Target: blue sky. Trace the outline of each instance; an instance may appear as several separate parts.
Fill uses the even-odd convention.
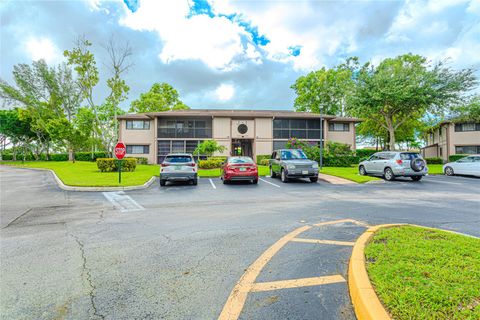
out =
[[[194,108],[292,109],[295,96],[290,87],[299,76],[322,67],[331,67],[351,56],[358,56],[362,62],[370,61],[375,64],[385,58],[409,52],[423,55],[434,61],[449,58],[453,68],[471,67],[480,69],[480,1],[445,0],[429,1],[314,1],[292,0],[288,1],[176,0],[112,0],[4,1],[0,7],[1,41],[0,78],[10,82],[13,65],[43,58],[50,64],[62,63],[62,51],[71,48],[76,37],[83,34],[93,43],[102,82],[95,93],[99,103],[107,94],[105,80],[110,76],[102,61],[106,61],[106,53],[102,46],[113,35],[118,43],[127,42],[133,47],[133,67],[125,77],[131,89],[129,99],[121,106],[128,110],[129,103],[156,82],[168,82],[179,90],[183,102]]]

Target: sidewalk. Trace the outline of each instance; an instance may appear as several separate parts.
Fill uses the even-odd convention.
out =
[[[346,179],[330,175],[319,173],[319,179],[320,179],[329,183],[334,184],[344,185],[351,184],[357,184],[357,183]]]

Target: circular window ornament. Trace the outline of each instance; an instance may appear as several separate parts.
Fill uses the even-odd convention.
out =
[[[240,134],[243,134],[247,133],[248,130],[248,126],[245,124],[240,124],[237,129]]]

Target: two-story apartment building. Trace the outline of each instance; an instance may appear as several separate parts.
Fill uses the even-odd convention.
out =
[[[455,154],[480,154],[480,123],[470,122],[463,122],[443,121],[427,136],[427,146],[421,150],[423,156],[428,158],[431,157],[439,157],[447,161],[449,156]]]
[[[161,163],[166,154],[174,152],[182,152],[193,153],[198,144],[205,140],[213,139],[226,148],[222,155],[230,155],[237,146],[241,147],[242,153],[253,158],[257,155],[271,154],[274,149],[283,148],[288,140],[293,137],[307,141],[312,144],[318,144],[322,141],[334,141],[348,144],[355,150],[355,123],[360,122],[360,119],[324,115],[323,136],[320,132],[320,115],[304,112],[261,110],[220,110],[192,109],[184,110],[123,115],[118,117],[119,123],[119,139],[124,142],[127,148],[127,156],[138,157],[146,157],[149,163]]]

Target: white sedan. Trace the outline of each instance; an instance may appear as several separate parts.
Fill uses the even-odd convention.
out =
[[[459,175],[471,175],[475,176],[480,177],[480,155],[472,155],[465,157],[453,162],[446,163],[443,167],[443,171],[445,174],[450,176],[458,174]]]

